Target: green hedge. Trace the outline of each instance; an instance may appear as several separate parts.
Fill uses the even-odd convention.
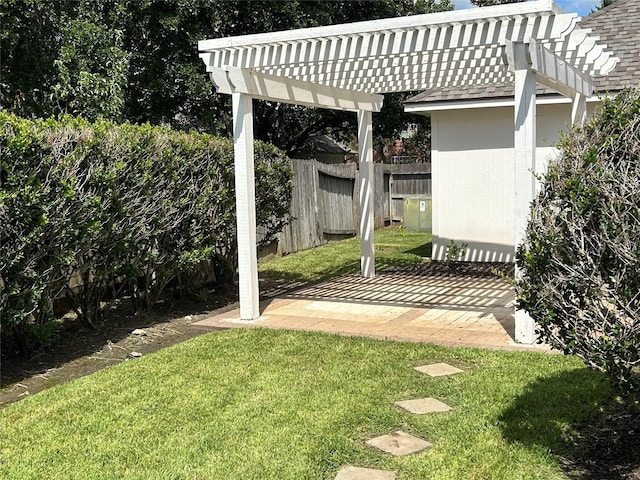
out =
[[[42,325],[51,320],[53,299],[66,297],[82,321],[90,325],[101,317],[104,307],[113,299],[128,295],[138,304],[147,304],[169,287],[180,290],[212,280],[229,280],[235,269],[236,256],[233,145],[230,140],[204,134],[179,132],[161,127],[91,123],[75,118],[30,121],[0,111],[0,307],[2,332],[22,338],[28,325]],[[289,160],[272,146],[256,142],[257,219],[265,244],[287,223],[291,198],[291,169]]]
[[[541,340],[560,350],[581,357],[589,367],[603,371],[620,391],[640,409],[640,89],[629,89],[604,99],[599,108],[583,127],[574,128],[562,138],[559,157],[552,161],[543,178],[540,193],[532,204],[524,242],[519,247],[515,258],[523,276],[516,283],[517,304],[528,311],[536,322]]]

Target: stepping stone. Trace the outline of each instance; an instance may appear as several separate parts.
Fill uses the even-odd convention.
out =
[[[398,431],[394,433],[374,438],[366,442],[366,444],[379,449],[394,456],[401,456],[419,452],[432,446],[432,444],[424,440],[401,431]]]
[[[395,402],[396,405],[414,414],[424,414],[446,412],[452,410],[448,405],[434,398],[424,398],[420,399],[415,399]]]
[[[340,470],[334,480],[396,480],[396,472],[350,466],[345,466]]]
[[[435,363],[437,364],[426,365],[415,367],[415,370],[428,375],[432,377],[451,375],[463,372],[464,371],[445,363]]]

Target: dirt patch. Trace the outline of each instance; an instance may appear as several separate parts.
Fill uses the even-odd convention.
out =
[[[233,308],[238,296],[225,290],[212,292],[207,298],[195,298],[179,300],[169,299],[159,302],[147,311],[133,315],[125,305],[113,309],[108,312],[105,320],[94,329],[88,328],[72,318],[65,319],[55,333],[51,345],[26,358],[16,357],[10,345],[4,344],[0,374],[0,408],[46,389],[83,376],[142,354],[147,354],[211,331],[211,329],[193,326],[192,323],[207,315]]]

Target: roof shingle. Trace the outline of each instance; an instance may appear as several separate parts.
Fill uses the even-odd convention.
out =
[[[595,12],[583,18],[580,23],[580,27],[592,29],[593,33],[600,36],[600,43],[604,43],[620,60],[615,69],[609,75],[594,78],[594,92],[601,93],[618,91],[627,86],[640,86],[640,0],[618,0],[605,8]],[[449,101],[463,101],[510,97],[514,97],[514,87],[513,82],[479,85],[446,87],[427,90],[409,99],[404,103],[427,103]],[[537,94],[549,94],[554,92],[539,86]]]

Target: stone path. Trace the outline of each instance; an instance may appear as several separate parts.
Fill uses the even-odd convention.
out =
[[[422,415],[424,414],[446,412],[451,410],[451,407],[436,399],[432,398],[425,398],[421,399],[415,399],[395,402],[395,404],[411,413]]]
[[[422,451],[432,446],[432,444],[422,439],[401,431],[396,431],[396,432],[374,438],[366,442],[366,444],[379,449],[394,456],[402,456]]]
[[[415,367],[415,370],[433,377],[445,376],[460,373],[462,372],[462,370],[444,363],[438,363],[436,364],[427,365],[423,366]]]
[[[340,470],[334,480],[395,480],[396,476],[395,472],[373,469],[350,466],[345,466]]]
[[[390,434],[384,435],[368,440],[366,444],[394,456],[401,456],[418,453],[429,448],[433,445],[426,440],[401,431],[397,431]],[[395,480],[397,474],[392,471],[379,470],[352,466],[345,466],[338,473],[334,480]],[[430,398],[412,399],[394,402],[396,405],[411,413],[421,415],[426,414],[447,412],[451,410],[449,406],[439,400]],[[454,375],[464,371],[445,363],[438,363],[415,367],[416,371],[435,377]]]

